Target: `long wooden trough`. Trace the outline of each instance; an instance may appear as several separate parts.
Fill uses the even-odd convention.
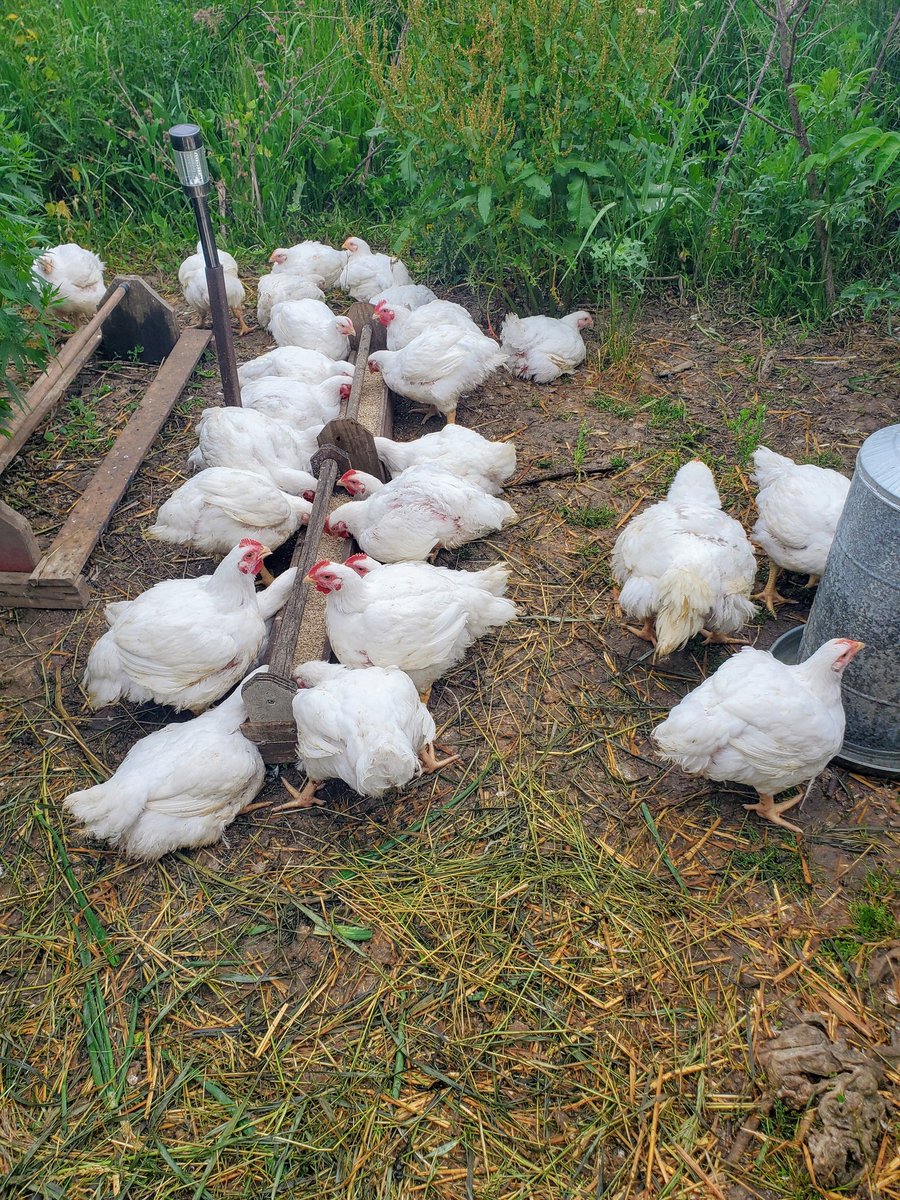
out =
[[[244,735],[257,744],[266,763],[292,762],[296,756],[296,730],[291,705],[297,687],[291,676],[296,666],[312,659],[330,656],[325,627],[325,600],[304,578],[313,564],[320,559],[343,561],[353,550],[346,540],[325,535],[324,524],[328,513],[349,498],[346,494],[334,492],[336,481],[343,472],[354,467],[384,480],[385,474],[375,451],[373,436],[391,436],[392,428],[391,397],[380,375],[367,372],[368,353],[384,347],[385,329],[373,319],[373,306],[357,302],[347,313],[356,328],[354,373],[351,392],[342,415],[323,428],[311,467],[318,480],[314,505],[305,529],[298,534],[290,564],[298,569],[291,596],[274,621],[266,655],[269,671],[245,682],[242,692],[249,717],[242,728]]]
[[[9,437],[0,438],[0,474],[4,470],[63,395],[70,384],[101,344],[109,355],[162,364],[137,409],[88,484],[47,553],[42,555],[29,522],[0,499],[0,607],[78,609],[88,604],[90,592],[83,573],[88,559],[117,505],[186,384],[212,336],[209,330],[189,329],[180,334],[172,308],[138,276],[120,276],[113,281],[90,322],[72,336],[27,393],[22,407],[9,422]]]

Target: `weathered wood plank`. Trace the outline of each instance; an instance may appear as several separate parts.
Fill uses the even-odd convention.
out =
[[[139,275],[116,276],[111,285],[111,289],[124,284],[128,291],[121,304],[107,318],[103,326],[103,349],[112,357],[133,357],[144,363],[160,363],[172,352],[179,339],[179,330],[174,311]]]
[[[40,550],[30,524],[27,519],[0,500],[0,571],[7,573],[23,572],[27,577],[40,560]]]
[[[34,382],[24,398],[23,405],[14,412],[7,424],[9,436],[0,440],[0,473],[4,470],[61,396],[71,381],[95,352],[102,338],[102,327],[105,320],[125,298],[126,290],[120,286],[109,291],[94,316],[84,327],[73,334],[45,370]]]
[[[0,608],[29,608],[80,609],[86,606],[91,596],[87,582],[82,578],[59,580],[45,580],[38,584],[34,583],[30,575],[20,572],[0,572]]]
[[[146,453],[165,421],[209,342],[211,334],[208,330],[190,329],[185,331],[150,385],[140,405],[97,470],[83,494],[71,511],[68,518],[48,553],[33,572],[34,583],[54,578],[73,579],[80,574],[116,506],[141,464]]]

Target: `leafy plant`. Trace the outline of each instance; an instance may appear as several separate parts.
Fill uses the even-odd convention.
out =
[[[21,398],[21,381],[29,368],[43,365],[50,350],[47,329],[40,319],[29,319],[28,310],[42,310],[50,289],[39,284],[31,269],[36,252],[33,246],[41,228],[37,215],[41,201],[33,185],[35,174],[33,150],[25,137],[13,130],[6,119],[0,114],[0,382],[0,435],[5,431],[12,404]]]
[[[755,404],[741,409],[736,417],[726,420],[726,426],[734,436],[736,453],[741,464],[744,465],[748,463],[753,453],[760,445],[767,412],[766,405],[760,401]]]
[[[614,509],[608,506],[584,506],[578,508],[564,504],[559,507],[560,514],[567,523],[586,528],[606,528],[613,524],[617,515]]]

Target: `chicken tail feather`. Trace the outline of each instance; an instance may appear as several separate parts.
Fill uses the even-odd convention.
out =
[[[683,564],[669,568],[660,578],[658,588],[659,606],[654,620],[657,638],[657,655],[662,657],[681,647],[702,629],[705,617],[715,605],[716,593],[709,581],[700,570]]]

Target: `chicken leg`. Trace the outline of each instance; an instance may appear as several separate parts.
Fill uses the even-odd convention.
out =
[[[296,809],[303,809],[325,804],[325,801],[316,795],[318,789],[323,785],[324,781],[315,781],[308,778],[302,790],[298,790],[285,779],[280,780],[286,791],[294,798],[290,801],[277,807],[272,811],[281,812]]]
[[[706,645],[714,644],[735,645],[750,645],[748,639],[734,637],[730,637],[723,633],[711,631],[703,627],[700,632],[704,635],[703,644]]]
[[[802,792],[796,796],[786,801],[776,804],[772,795],[759,794],[759,802],[755,804],[743,804],[744,810],[757,812],[764,818],[787,829],[799,834],[803,833],[802,828],[783,819],[781,814],[798,804],[806,797]]]
[[[425,690],[419,693],[419,699],[421,703],[427,707],[428,703],[429,703],[433,685],[429,685]]]
[[[639,628],[626,624],[625,629],[641,639],[650,642],[655,648],[657,641],[654,625],[654,617],[648,616],[645,620],[643,626]]]
[[[821,576],[811,573],[803,587],[806,588],[810,588],[817,587],[820,581]]]
[[[775,609],[775,603],[792,604],[796,602],[782,596],[776,591],[776,582],[780,570],[774,562],[770,562],[769,573],[766,584],[761,591],[752,595],[751,599],[760,599],[764,601],[772,616],[776,616]]]
[[[423,769],[423,772],[427,774],[435,772],[441,768],[459,760],[459,755],[453,754],[439,760],[435,754],[435,747],[434,743],[429,743],[419,751],[418,757]]]
[[[242,305],[232,309],[233,314],[238,317],[239,323],[238,329],[237,331],[239,336],[243,336],[252,332],[251,327],[246,323],[243,312]]]
[[[446,424],[451,425],[456,424],[456,407],[445,414],[446,418]]]

